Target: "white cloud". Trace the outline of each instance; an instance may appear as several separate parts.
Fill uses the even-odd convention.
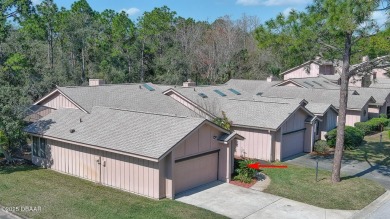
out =
[[[286,8],[286,9],[282,11],[282,13],[286,18],[290,13],[292,11],[296,9],[290,7]]]
[[[41,0],[33,0],[31,1],[33,5],[38,5],[43,1]]]
[[[376,21],[380,27],[384,25],[386,22],[388,17],[386,16],[389,16],[383,11],[376,11],[372,13],[372,19],[376,20]]]
[[[311,2],[311,0],[236,0],[236,4],[246,6],[255,6],[259,5],[272,6],[291,5],[300,5],[307,4]]]
[[[123,11],[127,13],[129,15],[127,16],[132,16],[138,14],[140,11],[140,9],[136,8],[132,7],[134,8],[122,9],[119,11]]]

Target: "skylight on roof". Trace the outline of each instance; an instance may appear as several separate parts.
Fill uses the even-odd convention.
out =
[[[255,95],[260,96],[264,93],[263,92],[259,92]]]
[[[228,90],[237,95],[241,95],[241,93],[236,90],[232,88],[228,89]]]
[[[208,98],[208,96],[207,95],[203,93],[201,93],[197,94],[203,98]]]
[[[144,87],[150,91],[155,91],[155,89],[154,88],[147,84],[143,84]]]
[[[222,92],[221,91],[216,89],[216,90],[213,91],[215,92],[221,96],[223,97],[228,96]]]
[[[313,83],[318,85],[322,87],[323,85],[315,81],[312,81]]]
[[[310,83],[306,81],[302,82],[306,84],[307,84],[312,87],[315,86]]]

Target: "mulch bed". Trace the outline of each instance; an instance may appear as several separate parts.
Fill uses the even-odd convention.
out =
[[[240,186],[245,188],[249,188],[253,186],[257,181],[257,179],[252,179],[251,183],[245,183],[240,181],[232,180],[231,179],[230,184],[237,185],[235,186]]]

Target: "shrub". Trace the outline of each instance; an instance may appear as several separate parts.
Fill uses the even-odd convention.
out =
[[[359,146],[362,142],[364,137],[364,133],[360,129],[353,127],[349,126],[345,126],[345,131],[344,148],[348,150],[349,149],[353,149]],[[336,145],[337,129],[332,129],[334,130],[329,131],[325,137],[326,137],[327,144],[331,147],[333,147]]]
[[[388,136],[390,139],[390,130],[386,131],[388,132]]]
[[[373,131],[373,127],[367,122],[358,122],[354,124],[357,129],[361,130],[364,134],[365,135],[366,135],[372,132]]]
[[[387,120],[387,115],[385,114],[380,114],[379,118],[386,118]]]
[[[319,140],[315,142],[314,147],[314,151],[321,154],[325,154],[329,152],[329,147],[326,141],[324,140]]]
[[[256,162],[255,160],[247,159],[243,160],[238,161],[238,168],[235,170],[237,174],[234,178],[234,180],[238,180],[245,183],[250,183],[252,179],[255,175],[257,171],[258,170],[253,169],[248,167],[248,164],[251,164]]]
[[[370,134],[371,132],[378,131],[382,131],[382,127],[383,128],[389,125],[389,122],[390,120],[386,118],[381,117],[379,118],[373,118],[365,122],[359,122],[355,123],[355,127],[359,129],[364,132],[364,135]]]

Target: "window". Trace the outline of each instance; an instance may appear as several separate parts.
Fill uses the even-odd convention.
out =
[[[37,137],[33,137],[33,156],[41,157],[42,158],[46,158],[46,147],[47,143],[46,139],[41,138]]]
[[[319,128],[320,124],[318,120],[316,123],[316,135],[319,135],[319,131],[320,133]]]

